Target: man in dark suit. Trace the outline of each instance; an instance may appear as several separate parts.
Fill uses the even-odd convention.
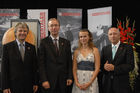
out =
[[[110,45],[103,47],[101,54],[101,63],[102,79],[102,86],[103,92],[101,93],[132,93],[130,92],[129,79],[129,71],[133,70],[134,66],[134,56],[132,46],[130,45],[125,44],[120,42],[120,33],[118,29],[114,27],[110,27],[108,33],[108,37],[111,43]],[[116,52],[114,55],[113,49],[115,49],[115,53]]]
[[[70,86],[72,83],[72,58],[70,42],[67,40],[63,38],[59,37],[60,24],[58,20],[55,18],[50,18],[48,22],[48,29],[50,33],[50,36],[46,37],[47,38],[42,39],[39,50],[39,68],[40,78],[41,84],[43,88],[42,89],[42,93],[66,93],[67,86]]]
[[[18,23],[15,27],[15,34],[16,40],[6,44],[3,47],[2,65],[2,83],[3,93],[31,93],[36,92],[38,87],[37,84],[37,58],[36,53],[35,46],[30,44],[26,42],[25,43],[25,39],[28,33],[29,29],[27,24],[25,23]]]

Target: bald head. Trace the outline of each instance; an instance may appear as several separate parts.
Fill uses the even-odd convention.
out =
[[[113,27],[109,29],[108,33],[108,37],[111,43],[115,45],[116,44],[120,41],[120,33],[118,28]]]
[[[109,34],[110,31],[114,31],[118,33],[119,34],[120,34],[119,29],[115,27],[111,27],[108,32]]]

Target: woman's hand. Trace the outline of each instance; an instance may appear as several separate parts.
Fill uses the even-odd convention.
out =
[[[85,90],[92,84],[89,82],[87,83],[85,83],[81,85],[81,90]]]

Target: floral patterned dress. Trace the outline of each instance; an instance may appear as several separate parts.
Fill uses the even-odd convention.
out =
[[[95,69],[94,62],[94,54],[93,53],[89,53],[85,58],[79,51],[77,58],[77,74],[78,82],[81,84],[89,82],[92,77],[93,74]],[[97,76],[96,78],[92,84],[85,90],[81,90],[74,84],[76,83],[74,83],[72,91],[72,93],[99,93],[98,83],[97,80]]]

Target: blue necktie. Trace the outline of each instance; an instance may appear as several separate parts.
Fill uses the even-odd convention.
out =
[[[116,47],[115,44],[112,48],[112,58],[114,59],[116,51]]]

